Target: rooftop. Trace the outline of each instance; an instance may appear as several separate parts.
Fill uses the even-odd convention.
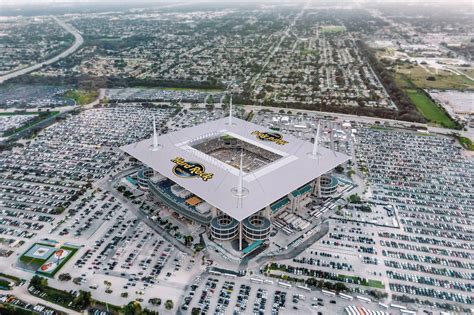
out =
[[[232,118],[232,125],[228,125],[228,119],[224,118],[163,135],[158,137],[159,150],[152,151],[153,138],[148,139],[121,147],[122,150],[188,190],[232,217],[240,221],[262,209],[290,193],[300,188],[309,182],[348,160],[349,156],[319,146],[318,154],[316,158],[311,155],[313,144],[260,126],[237,118]],[[222,136],[239,140],[238,144],[245,143],[245,153],[248,162],[252,160],[258,160],[260,152],[271,157],[253,168],[244,166],[243,179],[244,194],[240,199],[236,193],[239,182],[239,169],[235,167],[240,163],[240,152],[237,161],[229,162],[220,156],[216,157],[195,148],[197,143],[203,143]],[[251,148],[253,156],[246,149]],[[255,148],[262,149],[255,154]]]

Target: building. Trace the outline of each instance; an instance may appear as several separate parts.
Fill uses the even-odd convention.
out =
[[[325,174],[348,160],[349,156],[318,146],[318,140],[313,144],[288,135],[282,134],[249,122],[229,117],[159,136],[155,132],[152,138],[124,146],[121,149],[146,165],[146,171],[139,171],[140,186],[146,188],[175,212],[193,222],[207,226],[212,238],[217,241],[237,240],[242,251],[243,243],[262,242],[269,238],[274,218],[284,210],[291,212],[301,209],[311,201],[310,195],[321,196],[321,187],[320,178],[324,179],[323,189],[333,188],[330,182],[327,186]]]

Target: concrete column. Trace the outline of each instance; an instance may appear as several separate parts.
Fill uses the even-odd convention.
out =
[[[318,198],[321,198],[322,197],[321,192],[321,185],[320,181],[321,177],[318,177],[317,181],[317,185],[318,189],[317,187]]]
[[[242,222],[240,222],[239,225],[239,250],[242,251]]]
[[[319,177],[315,180],[314,184],[313,195],[315,195],[319,198],[321,198],[321,196],[320,177]]]
[[[267,206],[264,211],[264,216],[269,219],[270,219],[272,211],[271,210],[270,206]]]

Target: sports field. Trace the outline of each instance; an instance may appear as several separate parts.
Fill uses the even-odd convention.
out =
[[[321,26],[321,32],[326,33],[333,33],[342,32],[346,31],[346,28],[344,26],[340,25],[323,25],[325,26]]]
[[[453,90],[470,90],[474,89],[474,81],[470,80],[464,76],[456,74],[455,73],[442,70],[436,72],[435,69],[429,68],[429,71],[418,65],[404,65],[396,66],[396,71],[394,75],[395,80],[398,86],[405,88],[415,87],[419,88],[430,89]],[[428,80],[429,76],[435,79],[433,80]]]
[[[24,269],[49,277],[53,277],[66,263],[75,253],[79,249],[75,246],[71,246],[63,245],[58,248],[50,244],[42,243],[34,243],[24,254],[19,257],[20,266]]]
[[[417,108],[420,113],[428,120],[433,123],[438,124],[447,128],[456,128],[455,122],[440,108],[429,98],[425,94],[414,89],[406,89],[405,91],[412,102]]]

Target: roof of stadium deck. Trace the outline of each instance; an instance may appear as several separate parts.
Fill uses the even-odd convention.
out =
[[[285,134],[279,134],[274,131],[234,117],[229,127],[228,118],[224,118],[159,136],[158,139],[159,149],[155,151],[151,149],[153,145],[153,137],[142,141],[121,147],[122,150],[158,172],[237,220],[241,221],[302,186],[348,160],[349,156],[319,146],[317,159],[311,155],[313,144]],[[254,171],[243,175],[243,186],[246,192],[239,202],[239,198],[234,191],[238,187],[239,177],[239,170],[191,147],[189,143],[195,140],[222,134],[226,134],[276,153],[283,157]],[[203,172],[193,166],[185,162],[196,162],[204,167]]]

